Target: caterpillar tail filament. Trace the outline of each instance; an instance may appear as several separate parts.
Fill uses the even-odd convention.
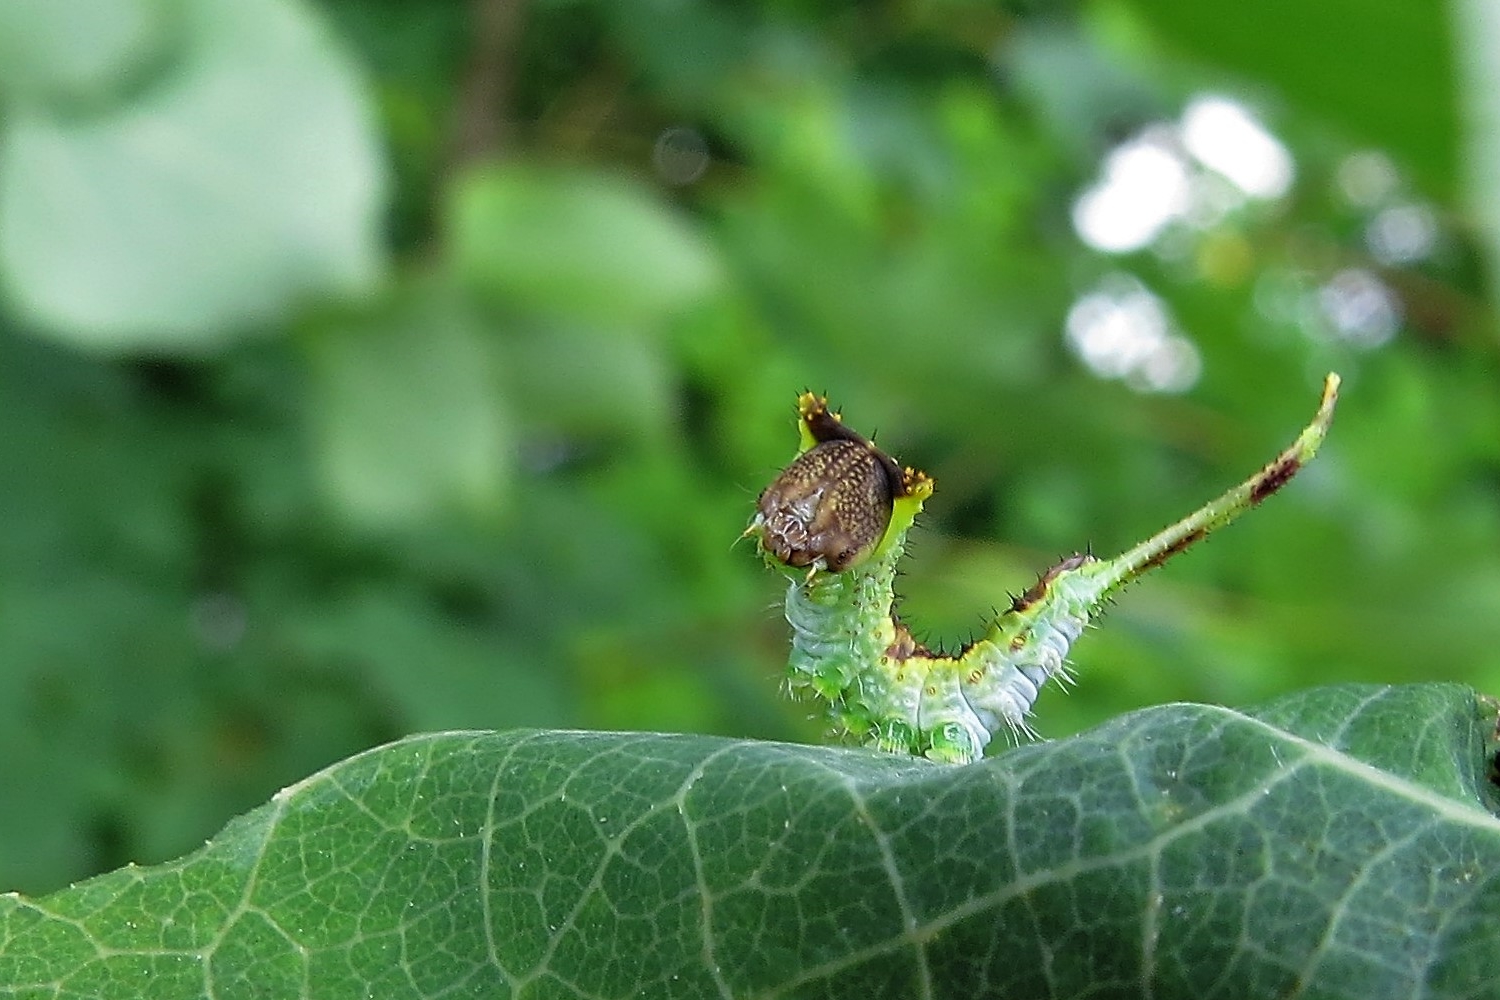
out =
[[[870,747],[956,763],[976,761],[996,734],[1016,741],[1033,735],[1027,721],[1041,689],[1051,679],[1067,682],[1066,654],[1091,620],[1119,590],[1255,506],[1286,484],[1316,453],[1329,428],[1337,398],[1339,376],[1328,375],[1315,418],[1286,450],[1253,476],[1186,517],[1116,557],[1073,554],[1049,569],[993,622],[984,635],[953,657],[927,650],[895,614],[893,584],[908,532],[935,487],[930,476],[899,464],[867,438],[846,427],[824,398],[807,392],[798,399],[800,446],[798,455],[761,494],[746,534],[755,538],[766,562],[789,577],[784,613],[793,633],[787,678],[794,694],[811,694],[826,703],[832,728]]]

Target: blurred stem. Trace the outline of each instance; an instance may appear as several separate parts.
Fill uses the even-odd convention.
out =
[[[1495,42],[1500,28],[1500,8],[1491,0],[1460,0],[1453,8],[1458,34],[1456,45],[1460,75],[1460,104],[1465,132],[1465,192],[1468,206],[1485,247],[1490,283],[1490,304],[1495,305],[1500,293],[1500,50]]]
[[[467,69],[457,94],[455,131],[451,161],[455,171],[475,162],[505,155],[513,137],[514,119],[511,110],[511,99],[518,71],[517,62],[526,0],[475,0],[471,11],[473,43]]]

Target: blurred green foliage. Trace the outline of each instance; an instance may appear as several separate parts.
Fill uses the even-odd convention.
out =
[[[1132,707],[1180,698],[1241,703],[1321,681],[1451,679],[1500,690],[1500,363],[1477,226],[1500,189],[1468,188],[1448,10],[1431,3],[1265,11],[1234,30],[1179,2],[857,4],[434,0],[27,0],[0,12],[0,887],[40,891],[99,870],[176,855],[279,787],[370,744],[416,730],[539,726],[656,729],[817,740],[811,709],[780,700],[779,584],[736,539],[760,488],[793,451],[795,393],[826,390],[854,424],[938,479],[906,582],[908,618],[950,644],[1064,551],[1121,549],[1257,468],[1303,423],[1325,369],[1345,375],[1345,398],[1324,456],[1282,498],[1132,592],[1077,652],[1078,690],[1043,693],[1036,725],[1055,737]],[[1180,212],[1138,249],[1108,254],[1079,239],[1073,213],[1114,149],[1144,135],[1171,153],[1183,110],[1204,93],[1243,101],[1292,154],[1296,183],[1278,197],[1223,198],[1228,181],[1182,153],[1206,210]],[[1080,302],[1154,302],[1194,361],[1171,386],[1111,377],[1065,334]]]

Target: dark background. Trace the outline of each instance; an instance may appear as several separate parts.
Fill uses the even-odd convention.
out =
[[[907,615],[930,641],[959,641],[1062,553],[1121,550],[1255,470],[1310,418],[1324,371],[1343,373],[1345,396],[1324,454],[1282,496],[1128,593],[1076,650],[1077,690],[1043,692],[1035,726],[1056,738],[1133,707],[1181,699],[1243,704],[1325,681],[1459,680],[1500,692],[1500,369],[1485,252],[1497,199],[1493,39],[1469,24],[1470,7],[1358,0],[1211,5],[1162,0],[1087,4],[329,0],[124,0],[116,5],[17,5],[0,20],[0,889],[43,891],[128,861],[153,862],[193,848],[231,816],[338,758],[415,730],[536,726],[681,730],[800,741],[822,737],[811,707],[781,699],[780,583],[737,538],[759,490],[793,453],[796,393],[826,391],[852,424],[938,480],[903,580]]]

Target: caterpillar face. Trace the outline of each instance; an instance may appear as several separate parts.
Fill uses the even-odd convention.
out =
[[[864,560],[882,540],[889,526],[895,499],[909,492],[910,480],[895,460],[875,446],[872,441],[844,426],[839,415],[828,411],[826,399],[809,393],[799,398],[799,415],[805,442],[812,442],[759,496],[756,515],[748,532],[759,537],[763,551],[785,566],[841,572]]]
[[[895,489],[885,465],[878,460],[872,448],[847,440],[826,441],[799,456],[761,493],[757,505],[757,519],[762,545],[771,556],[791,567],[820,567],[832,572],[842,572],[868,555],[880,541],[889,525]]]

